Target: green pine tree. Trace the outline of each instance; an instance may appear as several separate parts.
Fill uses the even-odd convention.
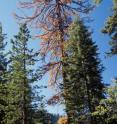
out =
[[[105,88],[105,90],[107,97],[106,99],[102,99],[100,102],[99,106],[96,107],[96,111],[91,114],[94,116],[96,116],[97,120],[98,120],[99,124],[116,124],[117,122],[117,79],[115,79],[113,84],[112,85]]]
[[[33,120],[32,115],[36,106],[34,105],[39,101],[33,101],[35,96],[34,92],[32,90],[32,85],[38,78],[38,74],[36,74],[36,70],[34,66],[38,60],[37,57],[38,54],[33,51],[31,48],[31,51],[28,47],[28,41],[31,37],[27,28],[26,24],[22,24],[20,28],[18,34],[13,37],[15,38],[11,40],[12,48],[11,52],[10,50],[11,58],[10,56],[11,63],[9,69],[8,79],[8,83],[7,87],[8,87],[7,104],[8,104],[6,108],[5,109],[6,115],[4,120],[5,124],[33,124]]]
[[[6,91],[6,81],[5,77],[7,69],[7,63],[6,56],[4,52],[6,44],[4,41],[5,37],[5,34],[3,34],[2,26],[0,23],[0,124],[1,124],[5,115],[4,108],[6,105],[5,99]]]
[[[96,111],[92,113],[93,117],[94,115],[98,121],[99,124],[113,124],[117,123],[117,99],[116,101],[117,94],[117,80],[115,77],[115,81],[116,83],[113,85],[111,85],[105,88],[105,90],[106,98],[101,100],[99,106],[96,107]],[[113,0],[112,15],[108,17],[107,21],[106,22],[104,29],[101,31],[105,34],[109,35],[111,40],[110,39],[109,43],[111,47],[110,50],[107,54],[111,56],[113,55],[117,55],[117,0]]]
[[[107,54],[112,55],[116,55],[117,53],[117,0],[113,0],[113,2],[112,15],[109,17],[108,18],[107,23],[106,21],[105,28],[101,31],[105,34],[108,34],[110,36],[111,40],[110,42],[109,40],[110,47],[111,45],[110,52]]]
[[[97,122],[96,121],[91,115],[92,112],[95,111],[95,107],[99,104],[99,102],[103,97],[103,90],[104,84],[103,86],[102,80],[101,73],[103,69],[102,65],[100,64],[100,60],[98,57],[97,49],[98,51],[97,45],[93,42],[91,38],[91,34],[88,30],[86,26],[84,26],[83,22],[79,20],[76,20],[71,26],[69,30],[69,39],[67,43],[66,41],[66,56],[64,59],[64,63],[63,69],[66,75],[64,81],[63,86],[62,84],[61,88],[63,91],[63,96],[65,100],[66,109],[67,115],[68,113],[69,122],[70,124],[72,123],[76,124],[81,122],[82,123],[86,123],[91,122],[89,123],[94,124]]]

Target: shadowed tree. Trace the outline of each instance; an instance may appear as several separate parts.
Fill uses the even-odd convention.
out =
[[[84,123],[97,124],[96,119],[91,116],[91,112],[95,111],[95,107],[99,104],[100,100],[104,97],[103,92],[104,84],[103,86],[101,74],[103,70],[103,68],[98,57],[98,53],[97,52],[98,48],[92,40],[91,35],[87,28],[79,18],[77,21],[76,21],[70,26],[69,31],[69,39],[66,44],[66,51],[67,55],[68,56],[64,57],[64,60],[67,64],[63,66],[63,69],[66,75],[64,81],[64,82],[60,87],[63,94],[62,94],[65,101],[66,111],[68,115],[68,120],[70,124],[73,123],[75,124],[80,123]]]

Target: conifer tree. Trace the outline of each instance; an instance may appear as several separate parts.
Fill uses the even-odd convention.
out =
[[[87,123],[90,122],[91,124],[95,124],[96,120],[91,116],[91,114],[95,109],[95,108],[99,103],[99,102],[103,97],[103,90],[104,84],[103,86],[102,80],[101,73],[103,69],[102,65],[100,63],[100,59],[98,58],[98,54],[97,52],[98,48],[92,40],[91,35],[91,34],[81,20],[76,20],[71,26],[69,30],[69,39],[66,44],[66,57],[64,57],[64,60],[67,64],[63,66],[64,71],[66,74],[64,81],[64,82],[61,86],[61,87],[63,94],[64,100],[65,98],[66,111],[68,115],[68,120],[70,124],[73,123],[77,124],[79,122],[83,123]]]
[[[117,53],[117,0],[113,0],[112,15],[108,17],[107,21],[105,25],[105,27],[102,31],[103,33],[109,35],[111,39],[111,41],[109,41],[110,47],[111,45],[110,52],[108,54],[112,55],[116,55]]]
[[[8,87],[7,104],[8,104],[6,108],[5,109],[6,115],[4,120],[5,124],[28,124],[33,123],[31,112],[32,112],[35,106],[32,105],[35,103],[33,100],[34,95],[32,91],[32,86],[30,85],[36,81],[37,81],[38,76],[36,74],[36,70],[31,66],[34,66],[37,61],[38,61],[36,57],[37,55],[31,48],[31,51],[28,47],[28,41],[31,37],[27,28],[26,24],[22,24],[17,35],[14,36],[14,39],[11,40],[12,48],[11,52],[10,50],[11,58],[10,56],[11,63],[9,68],[8,81]]]
[[[3,34],[2,26],[0,23],[0,124],[2,123],[5,112],[4,113],[4,108],[6,104],[5,100],[6,88],[6,84],[5,75],[7,70],[5,69],[7,69],[7,65],[6,56],[4,52],[6,44],[4,41],[5,37],[5,34]]]
[[[115,79],[113,84],[112,85],[105,88],[106,95],[109,96],[105,99],[102,99],[100,102],[99,106],[96,107],[96,111],[92,113],[93,117],[94,115],[98,121],[99,124],[113,124],[117,123],[117,106],[116,108],[117,104],[117,98],[116,100],[117,96],[117,79]]]
[[[117,78],[113,79],[115,80],[115,84],[113,85],[108,86],[105,88],[105,92],[107,97],[106,98],[101,100],[99,106],[96,107],[96,111],[91,114],[94,116],[95,116],[99,124],[113,124],[117,123],[117,108],[116,110],[117,102],[116,98],[117,94],[116,90],[117,88]],[[112,9],[112,15],[108,17],[108,18],[105,25],[104,29],[101,31],[105,34],[109,35],[110,39],[109,43],[111,47],[110,46],[110,50],[107,54],[111,56],[116,55],[117,55],[117,0],[113,0],[113,6],[111,7]],[[103,1],[101,0],[101,1],[97,0],[99,2]]]

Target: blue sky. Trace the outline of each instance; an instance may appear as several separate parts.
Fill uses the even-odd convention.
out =
[[[91,16],[94,20],[94,21],[90,23],[91,28],[94,32],[92,36],[94,41],[95,41],[99,48],[100,57],[105,68],[105,72],[104,70],[102,77],[103,75],[103,82],[108,83],[110,83],[113,78],[117,76],[117,64],[116,66],[117,60],[117,56],[113,56],[112,58],[105,58],[105,51],[106,53],[109,49],[109,46],[107,41],[109,41],[109,37],[101,33],[101,30],[103,27],[107,17],[111,14],[111,10],[112,0],[104,0],[101,5],[96,8],[91,14]],[[4,32],[6,33],[8,38],[7,39],[7,43],[11,39],[16,32],[18,32],[18,26],[16,22],[16,21],[13,16],[13,12],[17,11],[17,6],[18,0],[1,0],[0,3],[0,22],[2,23]],[[50,112],[57,113],[62,112],[62,107],[59,106],[53,107],[48,106],[47,108]],[[35,41],[31,41],[30,43],[33,48],[38,50],[39,48],[39,40],[33,40]],[[49,88],[43,92],[46,96],[47,98],[52,95],[53,91]],[[42,83],[47,84],[47,79],[43,79],[43,80],[39,82]],[[35,31],[31,29],[31,33],[35,34]],[[9,47],[10,49],[10,46]]]

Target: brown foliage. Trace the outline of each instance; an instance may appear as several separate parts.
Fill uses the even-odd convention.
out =
[[[59,118],[59,119],[57,123],[58,124],[68,124],[68,118],[66,117],[63,117]]]
[[[55,95],[47,101],[47,103],[48,105],[52,105],[57,104],[60,100],[60,95],[58,94],[56,95]]]
[[[30,2],[20,2],[20,8],[25,9],[31,9],[33,12],[33,14],[29,15],[25,15],[25,14],[22,16],[15,15],[16,18],[20,20],[22,20],[28,23],[29,23],[37,28],[38,28],[42,29],[41,33],[43,34],[36,36],[41,39],[42,39],[41,44],[40,42],[41,47],[40,51],[40,55],[44,58],[46,57],[48,60],[48,62],[45,69],[51,73],[50,80],[50,84],[56,83],[58,75],[59,77],[61,76],[62,78],[62,59],[65,55],[65,52],[64,45],[66,41],[65,36],[66,36],[66,32],[71,22],[69,21],[69,17],[73,16],[74,14],[78,15],[81,13],[88,13],[93,7],[89,4],[89,0],[33,0]],[[49,67],[49,71],[48,69]]]

